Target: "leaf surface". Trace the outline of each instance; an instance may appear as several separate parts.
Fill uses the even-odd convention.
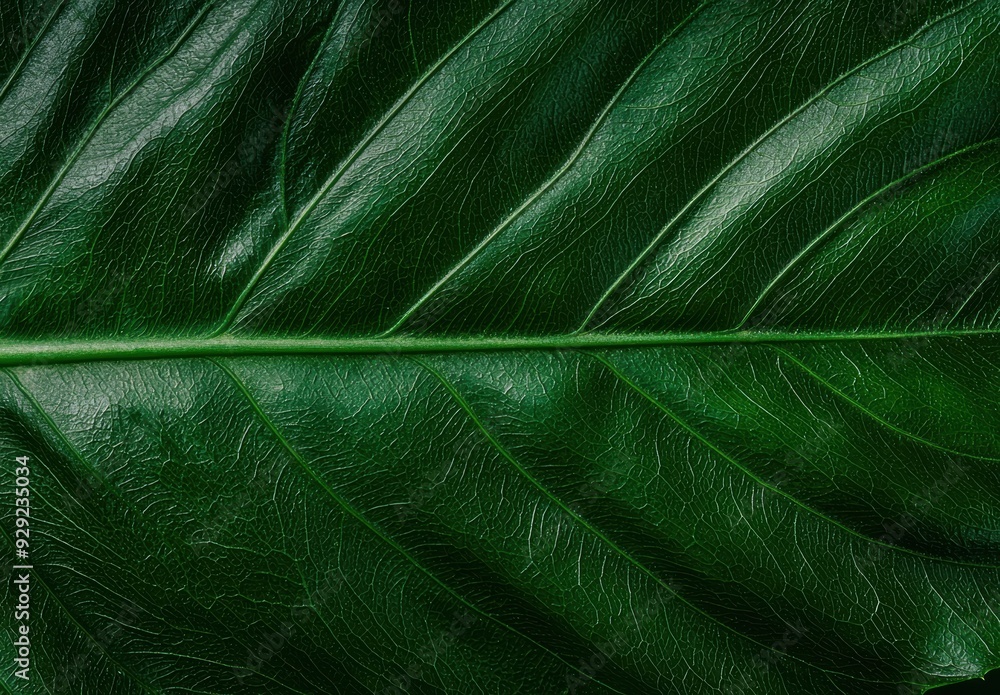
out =
[[[0,450],[5,510],[14,509],[14,458],[32,457],[32,682],[0,675],[6,691],[133,693],[906,693],[982,675],[1000,663],[1000,4],[976,2],[545,0],[440,1],[5,1],[0,19]],[[3,532],[12,557],[13,522]]]

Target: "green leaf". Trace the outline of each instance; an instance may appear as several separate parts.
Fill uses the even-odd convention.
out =
[[[15,676],[18,588],[7,582],[1,682],[8,693],[815,693],[902,694],[981,676],[1000,661],[1000,2],[544,0],[8,1],[0,6],[0,490],[9,568],[14,560],[16,457],[30,456],[31,680]]]

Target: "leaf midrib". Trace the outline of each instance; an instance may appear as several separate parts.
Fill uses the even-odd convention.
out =
[[[318,355],[390,355],[406,353],[451,353],[519,350],[601,349],[739,344],[772,344],[824,342],[925,341],[999,336],[1000,328],[912,331],[793,331],[757,330],[732,331],[558,334],[545,336],[425,336],[294,338],[241,336],[76,340],[0,340],[0,366],[78,362],[171,358]]]

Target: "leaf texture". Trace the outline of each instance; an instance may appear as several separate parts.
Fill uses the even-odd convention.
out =
[[[1000,667],[1000,3],[978,2],[495,0],[409,2],[405,0],[9,1],[0,6],[0,440],[4,510],[14,510],[14,458],[32,457],[33,680],[0,674],[10,693],[913,693]],[[4,511],[6,545],[13,556],[13,512]],[[1,652],[13,664],[14,622]]]

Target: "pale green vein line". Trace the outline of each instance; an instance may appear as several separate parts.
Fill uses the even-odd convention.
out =
[[[738,343],[747,344],[870,342],[922,339],[956,340],[999,337],[998,329],[966,329],[962,330],[895,332],[839,332],[730,331],[691,333],[582,334],[520,337],[465,337],[321,338],[262,338],[223,336],[216,338],[200,338],[68,341],[0,341],[0,366],[12,366],[95,361],[208,357],[318,355],[397,355],[407,353],[450,353],[521,350],[606,349],[709,345]]]
[[[126,664],[113,656],[106,648],[101,640],[94,635],[77,619],[75,615],[62,601],[43,578],[43,573],[39,571],[38,565],[36,561],[35,569],[31,570],[31,577],[33,581],[38,583],[67,617],[70,622],[77,627],[81,634],[94,644],[110,663],[117,665],[122,671],[126,675],[145,692],[154,693],[159,692],[150,684],[141,678]],[[12,552],[15,548],[15,544],[5,530],[2,534],[5,541],[9,544]]]
[[[167,61],[190,36],[215,2],[211,0],[206,3],[171,46],[159,57],[155,60],[125,89],[101,111],[41,196],[27,217],[25,218],[0,252],[0,264],[4,263],[25,234],[27,230],[51,197],[62,180],[90,142],[107,116],[120,104],[153,72]]]
[[[31,392],[10,369],[0,367],[2,371],[24,397],[46,424],[49,429],[85,470],[90,471],[102,484],[107,491],[133,510],[138,519],[142,517],[140,513],[132,508],[120,494],[115,486],[108,485],[106,478],[100,470],[81,454]],[[96,543],[121,560],[125,560],[124,556],[103,543],[80,526],[76,525],[79,530],[91,538]],[[88,509],[80,504],[87,515],[99,524],[103,523]],[[64,491],[71,497],[76,498],[63,486]],[[67,514],[67,521],[71,521]]]
[[[419,194],[421,190],[458,149],[466,139],[476,134],[474,128],[462,135],[441,158],[430,174],[424,177],[422,182],[415,192],[407,199],[410,200]],[[347,290],[350,284],[334,297],[326,302],[327,308],[313,321],[313,325],[322,325],[324,320],[336,306]],[[497,102],[490,107],[481,123],[483,122],[503,106],[503,102]],[[522,85],[528,83],[532,80],[532,75],[536,75],[539,70],[534,70],[517,84]],[[576,28],[583,25],[594,12],[593,7],[584,15],[584,19]],[[387,337],[395,331],[395,326],[379,334],[379,337]],[[569,38],[560,41],[560,48],[556,50],[556,55],[565,46]],[[379,233],[385,229],[384,225],[380,228]],[[364,266],[364,260],[360,264]],[[400,325],[404,319],[400,319]]]
[[[779,347],[771,345],[771,348],[788,359],[817,382],[855,408],[888,429],[903,437],[937,450],[967,458],[995,462],[1000,461],[998,457],[983,456],[951,449],[907,431],[886,420],[843,392],[790,353]]]
[[[954,312],[949,320],[945,325],[946,327],[952,325],[972,300],[993,276],[997,269],[1000,268],[1000,263],[997,263],[987,272],[983,278],[969,294]]]
[[[66,449],[82,464],[84,468],[90,470],[103,484],[107,485],[107,481],[102,472],[85,459],[30,391],[26,388],[17,376],[10,369],[0,368],[18,390],[32,406],[50,429],[63,444]]]
[[[409,37],[409,41],[414,61],[414,67],[419,73],[420,67],[414,37],[412,22],[412,14],[413,4],[409,3],[407,10],[407,24]]]
[[[140,519],[143,515],[120,492],[116,486],[108,484],[105,476],[82,455],[33,395],[9,369],[3,369],[4,373],[31,404],[50,429],[79,462],[86,468],[92,471],[104,485],[107,492],[118,500]],[[164,542],[173,548],[179,547],[162,531],[160,525],[153,525],[154,531]],[[293,692],[300,692],[260,672],[247,668],[264,679],[270,680],[285,687]],[[107,545],[102,543],[86,530],[78,527],[84,533],[111,552],[123,559],[121,555],[115,552]],[[194,658],[179,654],[173,654],[180,658]],[[98,521],[88,509],[87,513],[93,518]]]
[[[786,499],[806,512],[824,521],[865,542],[882,546],[892,551],[933,562],[952,565],[988,569],[1000,569],[1000,564],[979,563],[952,559],[933,555],[883,541],[866,535],[849,527],[814,508],[807,505],[792,495],[768,483],[702,435],[694,428],[632,380],[609,361],[600,355],[587,352],[586,354],[602,364],[618,378],[665,414],[693,437],[717,454],[759,485]]]
[[[711,623],[719,626],[724,630],[765,650],[772,651],[780,656],[803,664],[826,674],[855,678],[854,676],[826,669],[777,649],[774,645],[767,645],[733,628],[689,601],[655,573],[635,558],[556,496],[516,460],[498,440],[489,431],[469,404],[448,380],[437,370],[425,362],[417,358],[411,358],[436,378],[449,393],[488,441],[523,477],[578,524],[638,570],[676,598],[687,607],[705,618]]]
[[[554,174],[525,199],[523,203],[489,233],[463,258],[434,283],[414,304],[410,306],[394,324],[379,336],[384,338],[394,333],[417,311],[441,289],[452,277],[470,264],[486,247],[561,179],[573,166],[578,160],[609,115],[638,77],[662,48],[686,25],[693,19],[706,3],[702,3],[692,12],[666,34],[643,58],[614,94],[604,107],[571,155]]]
[[[506,623],[468,601],[423,565],[400,544],[384,533],[363,514],[324,481],[284,436],[240,379],[228,366],[213,360],[214,364],[227,374],[244,396],[260,420],[265,424],[282,446],[302,468],[307,475],[352,517],[379,539],[402,556],[414,567],[458,601],[471,610],[510,633],[551,655],[572,670],[583,675],[589,680],[594,677],[587,676],[578,668],[562,657]],[[594,680],[620,695],[625,694],[598,680]]]
[[[319,204],[322,199],[367,149],[372,142],[413,97],[453,56],[507,9],[515,0],[506,0],[458,42],[421,76],[361,141],[347,157],[338,169],[333,173],[308,202],[269,251],[220,324],[210,335],[214,338],[228,329],[260,280],[295,232]]]
[[[325,483],[285,437],[267,415],[242,381],[228,366],[214,360],[209,361],[227,376],[238,389],[247,401],[257,418],[264,424],[307,475],[338,504],[348,513],[373,533],[395,547],[395,543],[372,524],[357,510]],[[348,657],[355,665],[377,677],[379,674],[353,656]],[[343,668],[358,684],[364,685],[360,678],[352,674],[348,668]],[[341,648],[339,637],[331,631],[331,635]],[[404,555],[405,550],[398,548]],[[414,559],[413,564],[419,567]]]
[[[23,69],[34,49],[41,40],[53,23],[56,17],[67,4],[68,0],[62,0],[51,14],[47,18],[44,24],[32,41],[21,56],[18,62],[14,67],[4,84],[0,89],[0,100],[4,97],[9,89]]]
[[[813,237],[768,283],[758,296],[735,329],[739,330],[744,327],[758,308],[783,279],[818,247],[831,237],[844,223],[873,202],[895,188],[930,170],[940,166],[950,161],[984,148],[1000,143],[1000,138],[994,138],[968,146],[938,158],[921,166],[886,184],[857,203],[821,232]]]
[[[287,159],[288,147],[292,118],[300,103],[305,86],[321,59],[328,40],[335,30],[339,22],[342,13],[349,0],[342,0],[339,5],[324,35],[320,41],[315,55],[299,81],[291,103],[285,116],[281,134],[279,164],[278,174],[279,180],[279,191],[283,221],[286,227],[288,223],[287,194],[286,185],[288,164]]]
[[[297,695],[312,695],[296,689],[287,684],[259,671],[250,668],[246,665],[237,666],[190,654],[147,650],[136,650],[136,655],[162,656],[199,663],[203,663],[225,668],[228,672],[236,672],[244,669]],[[184,689],[188,693],[202,692],[217,695],[217,692],[209,691],[197,691]]]
[[[611,296],[625,281],[656,249],[665,237],[696,204],[715,187],[717,183],[773,135],[829,92],[835,87],[866,68],[894,52],[911,44],[913,37],[911,36],[860,63],[831,82],[777,122],[724,167],[693,196],[667,223],[645,248],[604,292],[592,308],[576,332],[583,332],[596,314],[601,309]],[[919,35],[935,25],[962,12],[974,2],[946,13],[924,26],[913,35]]]

